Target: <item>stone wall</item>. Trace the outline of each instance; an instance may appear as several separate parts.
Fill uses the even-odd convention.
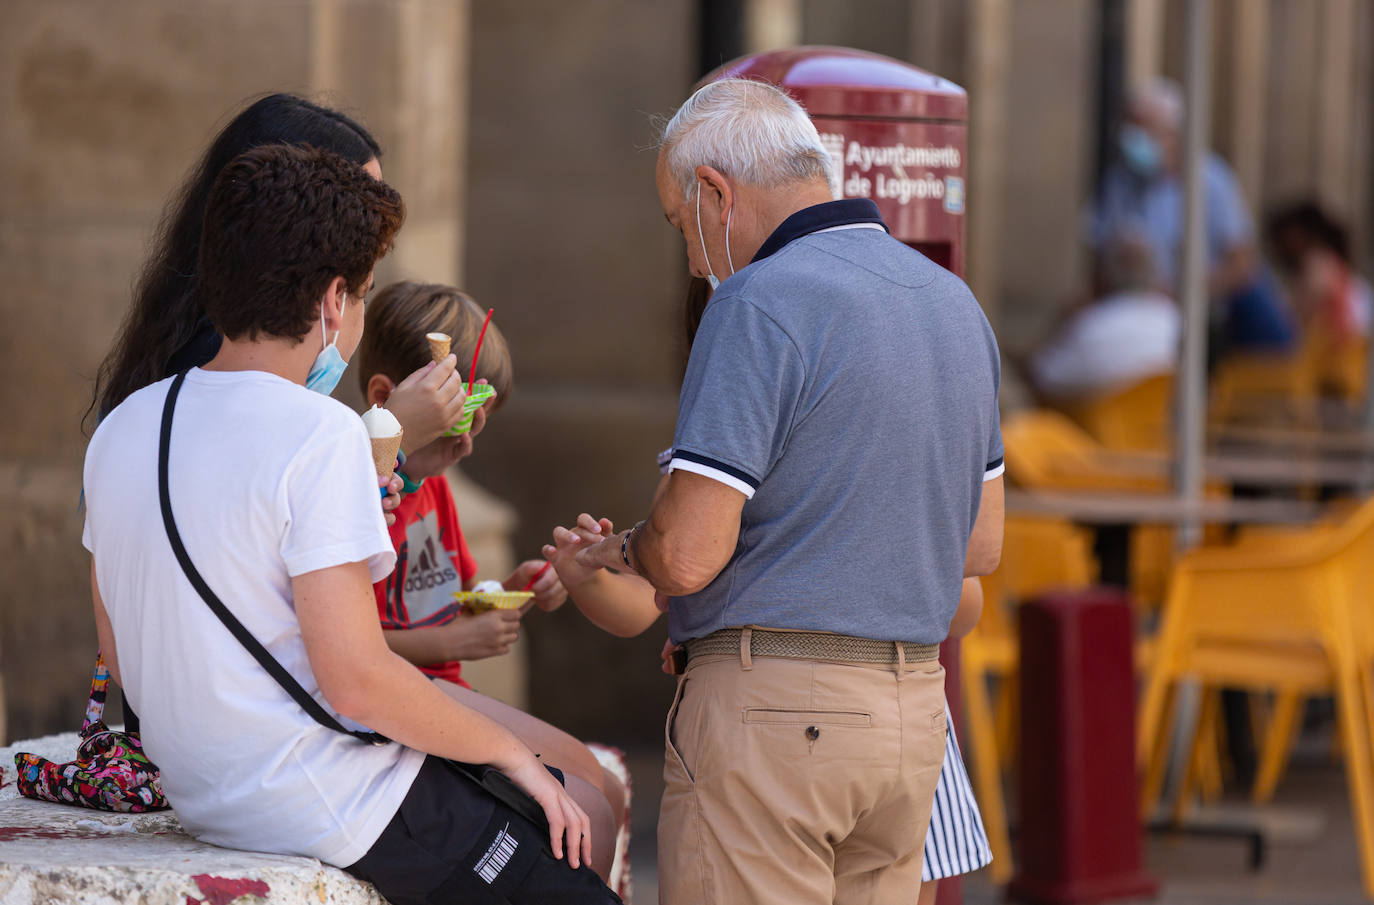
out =
[[[0,398],[20,426],[0,434],[0,482],[10,499],[0,536],[0,626],[11,735],[18,738],[80,723],[96,647],[91,619],[87,557],[80,545],[80,467],[86,442],[79,423],[90,398],[90,381],[125,311],[132,280],[163,202],[224,114],[264,87],[306,86],[308,54],[282,53],[283,47],[308,47],[309,8],[302,4],[212,2],[197,4],[22,1],[8,4],[0,41],[0,261],[10,286],[0,297],[0,356],[6,373]]]
[[[492,307],[513,351],[517,387],[509,403],[492,418],[465,469],[519,512],[515,551],[520,558],[536,555],[555,524],[567,524],[585,509],[624,524],[644,517],[658,476],[654,454],[671,444],[682,346],[676,329],[686,274],[682,239],[665,223],[655,194],[652,114],[671,113],[695,79],[693,3],[604,0],[576,4],[539,0],[535,2],[473,4],[467,287],[482,305]],[[664,631],[656,629],[633,641],[612,638],[592,627],[571,605],[553,614],[531,613],[525,623],[533,662],[530,686],[533,711],[577,733],[619,743],[653,738],[671,696],[671,683],[655,671]]]

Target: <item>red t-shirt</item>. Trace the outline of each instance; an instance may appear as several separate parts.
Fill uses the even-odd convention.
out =
[[[475,576],[477,567],[462,534],[450,486],[441,475],[426,479],[418,491],[405,497],[395,511],[396,521],[390,528],[390,536],[398,557],[392,574],[374,586],[382,628],[389,630],[439,626],[455,619],[461,607],[451,595],[463,589],[466,582]],[[450,661],[421,667],[425,674],[470,687],[461,679],[461,661]]]

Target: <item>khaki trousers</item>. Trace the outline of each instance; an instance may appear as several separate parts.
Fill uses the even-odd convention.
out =
[[[664,905],[832,905],[908,905],[915,902],[921,882],[922,849],[944,753],[946,726],[943,669],[936,660],[895,667],[742,656],[693,657],[679,684],[666,724],[665,783],[658,828],[660,903]]]

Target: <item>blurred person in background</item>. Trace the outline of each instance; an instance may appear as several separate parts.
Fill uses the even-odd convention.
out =
[[[1182,319],[1175,300],[1158,288],[1152,247],[1141,238],[1124,234],[1109,242],[1101,254],[1100,279],[1106,293],[1070,313],[1049,340],[1029,357],[1027,370],[1037,395],[1055,400],[1072,400],[1109,393],[1113,387],[1124,386],[1155,375],[1174,373],[1178,354]]]
[[[1368,383],[1368,343],[1374,298],[1369,282],[1352,267],[1347,230],[1313,202],[1301,202],[1280,210],[1268,220],[1266,232],[1277,265],[1290,291],[1303,328],[1302,360],[1308,372],[1315,377],[1317,390],[1324,395],[1349,401],[1363,397]]]
[[[1278,268],[1291,287],[1293,301],[1307,331],[1320,330],[1338,342],[1346,342],[1368,336],[1374,299],[1369,282],[1353,268],[1347,230],[1314,202],[1306,201],[1283,208],[1270,217],[1266,231]]]
[[[1107,250],[1124,236],[1138,237],[1151,247],[1160,290],[1180,298],[1185,204],[1180,158],[1184,105],[1180,88],[1171,81],[1156,78],[1132,92],[1118,134],[1118,160],[1107,168],[1088,215],[1086,241],[1097,257],[1095,271],[1101,277]],[[1214,343],[1219,351],[1280,350],[1290,347],[1296,335],[1294,326],[1276,282],[1259,255],[1252,218],[1232,171],[1220,157],[1208,152],[1202,164],[1209,294]]]

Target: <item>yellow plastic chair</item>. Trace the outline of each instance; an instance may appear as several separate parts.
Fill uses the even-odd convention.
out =
[[[1214,423],[1279,420],[1304,424],[1314,423],[1316,416],[1317,385],[1315,375],[1318,364],[1312,359],[1313,352],[1304,350],[1297,353],[1251,353],[1232,355],[1219,362],[1210,383],[1209,402],[1209,419]]]
[[[1368,589],[1374,586],[1374,502],[1364,502],[1336,531],[1324,526],[1306,538],[1295,536],[1283,550],[1270,543],[1196,550],[1184,555],[1176,566],[1139,715],[1139,757],[1145,769],[1141,808],[1150,810],[1159,796],[1174,688],[1182,680],[1197,680],[1205,690],[1232,688],[1292,695],[1332,693],[1336,701],[1352,809],[1366,894],[1374,898],[1374,656],[1374,616],[1369,613]]]
[[[1111,452],[1062,412],[1041,409],[1016,413],[1005,420],[1002,426],[1009,482],[1033,490],[1089,490],[1166,493],[1170,490],[1169,480],[1162,476],[1143,475],[1136,471],[1113,467]],[[1134,600],[1143,608],[1151,608],[1163,600],[1174,553],[1174,530],[1166,526],[1142,525],[1132,529],[1129,580]],[[1157,392],[1161,383],[1150,381],[1151,392]]]
[[[984,606],[978,625],[962,640],[960,665],[967,733],[970,744],[969,760],[984,822],[994,859],[989,870],[995,882],[1004,884],[1012,878],[1012,859],[1001,770],[1012,749],[1008,736],[1014,736],[1015,678],[1018,662],[1017,638],[1014,611],[1015,604],[1056,587],[1089,586],[1095,578],[1089,533],[1061,520],[1012,517],[1006,519],[1002,559],[996,572],[983,578]],[[993,678],[999,681],[999,701],[995,712],[988,685]]]
[[[1142,380],[1108,394],[1068,406],[1065,411],[1107,450],[1166,450],[1171,438],[1174,383],[1173,374],[1160,374]]]
[[[1301,692],[1296,686],[1277,691],[1263,718],[1254,720],[1256,727],[1264,727],[1257,741],[1257,764],[1251,791],[1251,801],[1257,805],[1271,802],[1281,778],[1286,771],[1296,739],[1298,724],[1309,694],[1330,694],[1331,688],[1319,682],[1319,687]],[[1329,504],[1320,521],[1304,528],[1294,528],[1290,526],[1248,526],[1241,530],[1238,540],[1241,548],[1253,555],[1263,555],[1268,549],[1283,554],[1292,550],[1295,544],[1308,546],[1324,536],[1335,537],[1358,508],[1352,501],[1342,500]],[[1359,607],[1355,615],[1366,612],[1369,607]],[[1335,739],[1339,749],[1339,733]]]
[[[1317,322],[1308,328],[1300,354],[1300,361],[1304,379],[1314,397],[1319,394],[1349,402],[1362,400],[1366,391],[1369,348],[1368,340],[1364,338],[1336,336]]]
[[[1004,420],[1002,426],[1008,480],[1016,485],[1031,489],[1058,490],[1093,490],[1163,492],[1169,490],[1166,479],[1114,467],[1109,452],[1091,435],[1064,413],[1047,409],[1033,409],[1015,413]]]

